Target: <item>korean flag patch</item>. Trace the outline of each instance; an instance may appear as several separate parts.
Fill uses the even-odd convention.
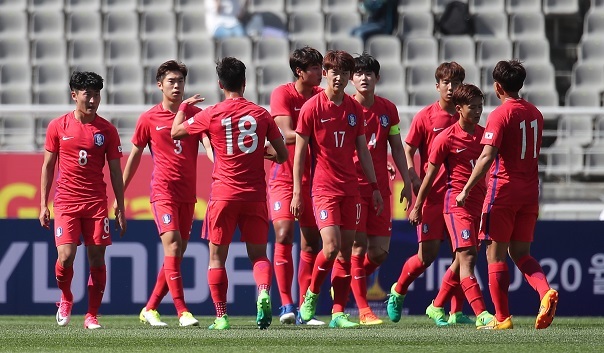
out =
[[[484,137],[486,139],[493,139],[493,132],[485,132]]]
[[[63,228],[61,227],[57,227],[56,232],[56,237],[58,238],[62,236],[63,232]]]
[[[356,126],[357,122],[357,118],[356,115],[351,113],[351,114],[348,115],[348,122],[351,127],[352,127]]]
[[[170,224],[171,222],[171,215],[169,214],[165,214],[162,216],[162,220],[164,224]]]
[[[462,229],[461,235],[462,239],[467,240],[470,238],[470,231],[468,229],[464,229],[463,231]]]
[[[279,211],[281,208],[281,203],[278,201],[277,200],[274,204],[274,211]]]
[[[321,210],[320,213],[320,219],[322,220],[326,220],[328,217],[328,211],[326,210]]]
[[[389,123],[389,117],[386,115],[381,115],[379,119],[380,121],[381,126],[385,128],[388,127]]]
[[[100,133],[95,133],[93,137],[95,145],[99,147],[101,147],[104,143],[105,138],[103,137],[105,136]]]

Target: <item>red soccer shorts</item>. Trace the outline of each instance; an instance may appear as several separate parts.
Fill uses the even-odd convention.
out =
[[[319,230],[329,226],[340,226],[342,230],[356,230],[360,219],[361,205],[357,196],[342,196],[321,195],[313,197],[313,207],[317,226]]]
[[[446,226],[443,214],[443,203],[434,204],[426,202],[423,206],[422,211],[422,223],[417,226],[418,242],[421,242],[433,240],[444,240],[446,235]]]
[[[372,197],[360,197],[361,209],[361,216],[357,228],[357,232],[365,233],[370,236],[384,236],[388,237],[391,236],[392,225],[391,214],[391,204],[389,195],[382,193],[382,197],[384,201],[384,209],[378,216],[373,205],[373,201]]]
[[[509,242],[513,241],[524,242],[533,242],[534,230],[538,217],[539,207],[537,203],[531,204],[507,205],[501,205],[486,203],[484,204],[479,239],[484,240],[492,240],[498,242]]]
[[[479,222],[479,217],[475,216],[471,216],[467,214],[459,212],[454,213],[448,213],[444,214],[444,218],[450,237],[453,251],[461,248],[477,246],[478,242]]]
[[[202,238],[207,239],[215,244],[222,245],[226,245],[231,243],[235,229],[238,225],[241,235],[240,241],[255,244],[266,244],[268,241],[268,232],[269,228],[267,207],[266,202],[228,201],[213,201],[211,200],[208,205],[205,219],[202,230]]]
[[[55,242],[56,246],[67,244],[74,244],[81,245],[81,241],[80,234],[83,237],[85,246],[94,245],[107,246],[112,244],[111,239],[107,205],[106,201],[99,202],[63,205],[54,205],[55,223]]]
[[[167,200],[159,200],[152,203],[152,209],[154,217],[160,236],[169,231],[179,231],[182,239],[186,240],[190,240],[190,233],[193,221],[195,207],[195,203],[178,203]]]
[[[292,185],[288,183],[274,183],[269,186],[268,194],[272,222],[283,220],[295,221],[295,218],[290,211],[290,206],[292,198]],[[305,207],[304,210],[298,219],[301,227],[317,227],[312,208],[312,200],[310,194],[310,189],[307,185],[303,185],[301,193]]]

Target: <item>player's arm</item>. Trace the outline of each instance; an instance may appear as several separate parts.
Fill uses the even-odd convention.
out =
[[[355,141],[358,158],[364,173],[371,185],[373,190],[373,196],[372,194],[374,208],[378,216],[382,211],[384,206],[382,197],[378,186],[372,159],[371,155],[367,147],[366,142],[367,144],[365,135],[358,135]]]
[[[484,145],[483,150],[477,161],[476,165],[473,170],[471,175],[466,184],[460,193],[456,198],[456,202],[458,206],[463,206],[472,188],[477,184],[479,180],[484,179],[486,174],[491,166],[498,153],[498,148],[494,146],[488,145]]]
[[[130,183],[136,172],[140,164],[141,159],[143,151],[144,151],[144,147],[140,147],[134,144],[133,144],[131,153],[130,153],[124,169],[123,175],[123,179],[124,191],[125,191]],[[116,198],[113,205],[114,212],[117,212],[118,203]]]
[[[183,125],[186,117],[186,111],[190,105],[194,105],[201,102],[205,100],[205,98],[201,98],[199,94],[195,94],[194,96],[190,97],[185,100],[180,104],[179,109],[173,121],[173,124],[171,130],[171,137],[174,139],[179,140],[189,135],[189,134]]]
[[[206,155],[211,162],[214,163],[214,158],[213,149],[211,145],[209,137],[208,138],[207,134],[203,134],[202,136],[202,140],[201,141],[203,145],[206,152]]]
[[[125,212],[124,195],[124,185],[122,172],[119,158],[108,160],[108,164],[110,173],[110,178],[112,186],[116,200],[117,206],[115,214],[118,225],[120,229],[120,238],[124,235],[127,227],[126,222]]]
[[[403,188],[401,191],[399,202],[402,203],[405,198],[408,202],[405,206],[405,211],[409,203],[410,205],[412,194],[412,183],[409,174],[409,170],[402,142],[398,125],[396,125],[396,128],[393,126],[388,137],[388,141],[391,148],[391,152],[393,160],[403,180]]]
[[[50,229],[50,213],[48,207],[48,203],[49,195],[52,184],[54,177],[54,171],[57,159],[57,153],[51,152],[45,149],[44,155],[44,159],[41,172],[41,186],[40,190],[41,196],[41,211],[39,217],[40,223],[43,228]]]
[[[275,116],[274,120],[281,132],[285,140],[285,144],[290,145],[295,143],[297,134],[293,128],[293,119],[289,116]]]
[[[290,206],[290,211],[296,218],[303,212],[304,206],[302,202],[301,191],[301,187],[306,155],[306,150],[308,152],[309,136],[297,134],[295,146],[293,170],[293,187],[292,200]]]
[[[404,143],[404,151],[408,168],[409,175],[413,188],[413,192],[417,195],[421,186],[422,181],[419,176],[415,169],[414,161],[414,157],[418,147],[412,145],[408,143]]]
[[[276,162],[280,164],[287,160],[288,156],[288,151],[285,145],[285,144],[284,140],[280,137],[279,138],[272,140],[269,141],[272,147],[275,151],[276,152],[275,161]]]
[[[423,180],[421,185],[413,208],[410,213],[408,217],[409,220],[412,225],[418,225],[422,220],[422,208],[425,201],[430,192],[439,170],[441,166],[440,164],[433,164],[431,161],[428,165],[428,169],[426,175]]]

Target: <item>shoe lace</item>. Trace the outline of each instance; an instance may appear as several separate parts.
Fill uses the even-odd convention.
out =
[[[85,320],[86,324],[93,324],[98,325],[98,320],[97,316],[93,315],[87,315]]]
[[[350,315],[348,314],[343,314],[339,316],[335,319],[338,320],[342,320],[349,321],[348,319]]]
[[[56,303],[56,304],[59,309],[59,312],[61,317],[65,317],[68,316],[71,310],[72,305],[74,305],[70,302],[61,300],[63,301],[59,302]]]
[[[371,321],[378,320],[378,318],[373,312],[369,312],[365,314],[364,313],[363,317],[365,321]]]
[[[149,315],[155,320],[159,321],[160,319],[160,315],[157,310],[148,310]]]
[[[401,306],[402,300],[402,296],[389,293],[391,294],[388,294],[389,299],[385,301],[386,304],[389,303],[391,298],[393,299],[393,305],[396,309],[397,308],[400,306]]]

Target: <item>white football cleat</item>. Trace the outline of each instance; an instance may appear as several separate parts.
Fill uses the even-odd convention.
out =
[[[57,303],[58,311],[57,309],[56,317],[56,321],[59,326],[66,326],[70,322],[73,303],[74,302],[63,301],[65,300],[61,299],[61,302]]]

